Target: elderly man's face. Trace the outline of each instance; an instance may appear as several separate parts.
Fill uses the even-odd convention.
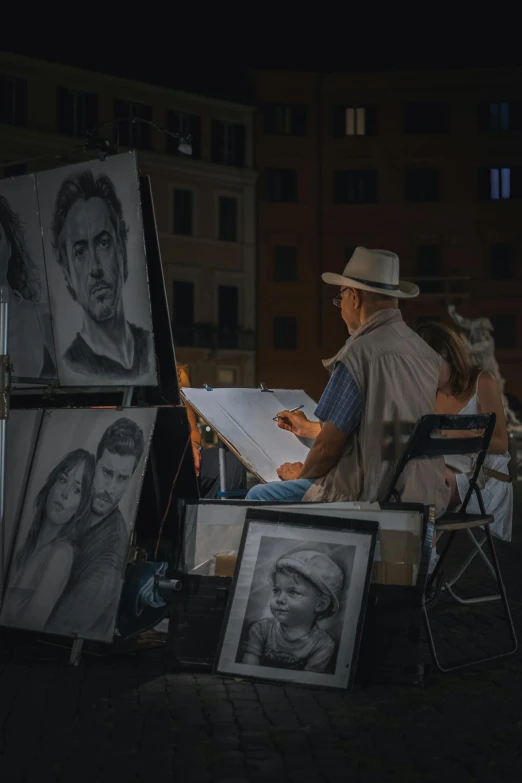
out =
[[[348,329],[349,334],[353,334],[360,327],[360,306],[359,308],[360,295],[357,289],[349,288],[341,289],[341,311],[342,317]]]
[[[108,207],[101,198],[93,198],[87,201],[79,200],[73,205],[65,222],[63,233],[67,263],[64,267],[64,273],[69,287],[73,289],[77,300],[87,314],[94,320],[100,322],[106,321],[114,316],[120,303],[123,283],[123,260],[118,237],[111,221]]]

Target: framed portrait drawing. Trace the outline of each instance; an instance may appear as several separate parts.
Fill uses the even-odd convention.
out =
[[[0,181],[0,284],[7,293],[9,305],[9,353],[13,367],[13,385],[45,385],[56,380],[57,374],[53,331],[51,318],[35,176],[25,175]]]
[[[378,522],[320,517],[295,513],[257,509],[247,513],[231,594],[214,669],[216,674],[336,689],[348,689],[353,681],[371,573]]]
[[[128,408],[122,411],[114,409],[74,409],[46,410],[41,417],[18,523],[12,539],[11,554],[0,615],[0,624],[10,627],[111,643],[113,638],[127,560],[127,554],[134,526],[156,415],[156,408]],[[7,507],[16,505],[14,497]]]
[[[157,384],[156,364],[136,153],[126,153],[98,160],[50,170],[36,175],[36,179],[55,344],[58,377],[61,386],[153,386]]]

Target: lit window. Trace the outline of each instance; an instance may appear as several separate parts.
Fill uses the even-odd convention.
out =
[[[511,172],[509,168],[494,168],[490,170],[490,197],[492,200],[505,199],[511,199]]]
[[[351,107],[345,109],[345,135],[351,136],[356,135],[366,135],[366,109],[362,107],[355,108]]]
[[[237,370],[233,368],[219,367],[218,370],[218,384],[228,386],[233,386],[237,384]]]

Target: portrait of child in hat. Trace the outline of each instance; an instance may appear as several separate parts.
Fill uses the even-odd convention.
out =
[[[252,623],[243,646],[242,663],[246,664],[279,668],[320,672],[326,672],[336,650],[336,642],[329,633],[318,626],[320,620],[333,616],[339,611],[339,597],[346,579],[343,569],[326,554],[311,549],[282,554],[276,561],[270,572],[272,595],[270,602],[271,617],[263,618]]]

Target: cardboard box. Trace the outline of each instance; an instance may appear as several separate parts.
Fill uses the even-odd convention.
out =
[[[417,566],[403,563],[396,563],[374,562],[372,570],[371,581],[372,584],[386,585],[411,586],[415,585],[417,574]]]
[[[230,577],[234,575],[237,559],[237,555],[216,555],[215,570],[215,576]]]

